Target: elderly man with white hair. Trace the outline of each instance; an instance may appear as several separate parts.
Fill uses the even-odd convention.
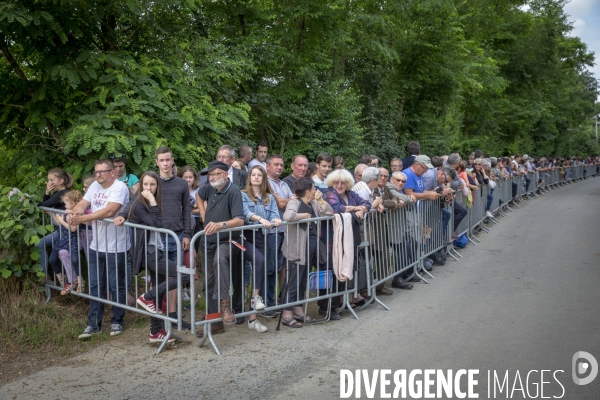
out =
[[[363,200],[372,201],[372,209],[378,208],[382,203],[381,198],[374,200],[374,190],[377,188],[380,171],[378,168],[372,167],[367,167],[362,171],[361,176],[362,180],[356,182],[352,189],[352,191],[358,194]]]

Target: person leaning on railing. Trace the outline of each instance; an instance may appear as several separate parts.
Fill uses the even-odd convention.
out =
[[[281,302],[288,303],[304,300],[305,296],[308,270],[308,266],[313,264],[312,260],[316,257],[317,240],[318,240],[315,223],[300,223],[288,225],[288,227],[282,249],[287,265],[288,279],[283,288]],[[296,182],[295,191],[296,198],[290,200],[287,205],[283,217],[284,221],[295,222],[307,219],[333,215],[333,209],[322,197],[322,193],[316,189],[311,178],[301,178]],[[291,306],[283,309],[282,321],[284,325],[294,328],[302,327],[301,321],[311,322],[312,318],[304,315],[304,306],[294,306],[294,313]],[[297,264],[295,269],[292,263]]]
[[[137,303],[152,314],[162,314],[160,307],[164,294],[177,288],[177,263],[169,259],[165,251],[165,246],[160,235],[155,232],[135,227],[131,236],[135,241],[132,253],[133,269],[133,275],[137,275],[147,268],[153,284],[152,289],[137,298]],[[157,174],[149,170],[141,175],[141,190],[133,202],[120,212],[114,220],[115,225],[120,226],[127,220],[135,224],[144,225],[155,228],[163,228],[161,200],[161,183]],[[151,325],[149,339],[151,343],[163,341],[167,337],[161,319],[151,318]],[[186,286],[189,281],[189,274],[182,274],[182,286]],[[175,341],[172,336],[168,342]]]
[[[242,200],[245,222],[250,225],[261,224],[267,231],[266,235],[261,228],[244,233],[244,245],[246,250],[243,254],[244,260],[252,263],[254,267],[251,308],[258,311],[263,310],[265,306],[261,293],[265,294],[265,258],[270,261],[275,257],[276,245],[275,230],[268,230],[272,227],[279,227],[281,223],[277,206],[277,202],[268,181],[265,169],[259,165],[255,165],[249,171],[245,189],[242,192]],[[248,329],[260,332],[266,332],[268,328],[256,319],[256,314],[251,314],[248,321]]]
[[[355,192],[351,190],[354,186],[354,180],[350,172],[346,170],[334,170],[328,176],[326,181],[328,186],[324,196],[325,200],[329,203],[335,213],[353,213],[353,233],[355,253],[354,256],[355,261],[354,270],[356,271],[358,264],[358,247],[361,242],[359,221],[363,219],[365,214],[371,209],[371,202],[361,197]],[[330,320],[337,320],[341,318],[340,314],[336,310],[341,304],[341,296],[332,298]],[[327,301],[322,299],[319,303],[319,313],[324,316],[327,312]],[[361,305],[365,303],[364,298],[359,294],[355,297],[352,305]],[[332,254],[332,243],[333,229],[329,229],[330,235],[328,239],[328,254]]]

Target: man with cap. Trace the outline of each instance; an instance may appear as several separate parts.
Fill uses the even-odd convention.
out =
[[[425,199],[434,200],[442,196],[433,190],[425,190],[423,179],[423,175],[429,168],[433,168],[429,157],[425,155],[416,156],[412,165],[403,171],[407,178],[404,188],[404,193],[407,195],[413,195],[418,200],[423,200]]]
[[[220,161],[212,161],[208,166],[207,171],[200,172],[208,177],[209,184],[199,188],[196,198],[204,225],[205,237],[201,239],[200,244],[202,252],[201,260],[206,276],[207,284],[204,290],[207,301],[208,313],[215,313],[220,312],[224,323],[229,324],[236,322],[243,323],[244,317],[240,318],[241,322],[237,321],[234,312],[243,312],[243,273],[239,248],[230,243],[230,239],[234,242],[240,242],[240,231],[219,233],[221,230],[244,225],[244,217],[241,192],[238,186],[232,183],[228,176],[229,165]],[[233,281],[233,303],[231,308],[229,300],[230,276],[230,267]],[[213,324],[212,332],[223,330],[222,324]]]

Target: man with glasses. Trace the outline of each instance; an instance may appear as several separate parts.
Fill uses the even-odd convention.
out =
[[[111,159],[102,159],[95,162],[95,171],[96,181],[91,184],[84,197],[71,211],[67,211],[67,222],[72,225],[78,225],[83,223],[92,222],[93,238],[90,244],[88,256],[88,261],[90,288],[90,297],[107,299],[106,286],[108,280],[108,289],[114,302],[125,304],[127,300],[125,275],[126,267],[126,253],[130,246],[129,240],[125,233],[125,228],[101,220],[105,218],[111,218],[117,214],[129,200],[129,191],[126,185],[117,179],[115,169]],[[90,299],[90,308],[88,314],[88,325],[78,339],[85,339],[102,332],[102,321],[104,310],[104,303]],[[124,309],[113,305],[110,335],[115,336],[121,334],[123,329]],[[87,207],[91,207],[91,214],[85,214]]]
[[[436,200],[442,195],[434,191],[425,191],[425,187],[423,179],[423,175],[427,172],[429,168],[434,168],[430,161],[429,157],[425,155],[416,156],[412,165],[403,171],[407,178],[407,181],[404,188],[404,193],[408,195],[414,195],[417,200]]]
[[[206,276],[207,283],[204,291],[208,313],[220,313],[225,324],[244,323],[244,318],[240,317],[241,322],[237,321],[234,312],[243,312],[243,297],[244,291],[240,249],[230,243],[230,239],[240,244],[240,231],[218,234],[221,230],[244,225],[244,216],[241,192],[238,186],[232,183],[228,177],[229,165],[220,161],[212,161],[204,174],[208,176],[209,184],[200,188],[197,193],[198,203],[201,217],[204,222],[205,237],[201,239],[200,246],[202,253],[201,260]],[[220,323],[212,324],[212,332],[217,333],[223,331],[225,327]],[[229,284],[233,284],[233,312],[229,299]],[[232,282],[230,283],[230,267]]]
[[[390,163],[390,167],[392,175],[395,172],[401,172],[403,168],[402,160],[398,158],[393,158]],[[391,180],[391,173],[389,179]]]
[[[229,169],[228,169],[227,173],[229,181],[230,181],[241,189],[245,189],[248,174],[246,171],[240,170],[232,167],[233,163],[236,159],[236,155],[235,151],[233,147],[228,145],[222,145],[218,150],[216,156],[216,161],[219,161],[227,165]]]
[[[399,171],[394,171],[390,177],[390,181],[386,185],[390,191],[393,196],[399,200],[399,207],[402,207],[404,205],[410,205],[415,203],[416,199],[414,195],[407,195],[403,193],[404,186],[407,180],[406,176],[403,172]]]

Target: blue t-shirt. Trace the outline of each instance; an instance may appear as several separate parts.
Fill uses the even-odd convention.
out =
[[[413,172],[411,168],[408,168],[402,171],[407,177],[407,181],[403,189],[412,189],[414,193],[423,193],[424,189],[424,185],[423,178],[418,176]]]

